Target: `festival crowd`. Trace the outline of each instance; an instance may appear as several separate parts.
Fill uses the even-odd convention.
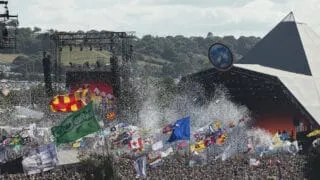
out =
[[[257,166],[250,166],[248,156],[252,157],[252,155],[239,155],[224,161],[218,160],[214,160],[214,157],[209,157],[207,165],[192,167],[188,166],[188,156],[184,154],[182,155],[178,153],[164,159],[162,166],[154,168],[147,168],[147,175],[150,180],[200,180],[235,180],[237,179],[242,180],[246,179],[255,180],[275,180],[279,179],[288,180],[304,180],[304,174],[305,160],[302,155],[276,154],[270,156],[256,157],[261,163]],[[29,176],[22,173],[18,174],[4,174],[0,176],[0,180],[72,180],[84,180],[95,179],[93,173],[89,172],[89,169],[84,169],[79,163],[74,165],[62,166],[41,174],[29,175]],[[127,159],[119,159],[115,165],[115,179],[124,180],[135,179],[136,174],[131,160]]]
[[[218,160],[214,160],[214,157],[209,157],[207,165],[192,167],[188,166],[188,156],[176,154],[168,158],[165,158],[162,166],[155,168],[148,168],[147,175],[148,179],[161,180],[173,179],[176,180],[189,180],[193,179],[197,180],[201,179],[202,180],[226,180],[237,179],[241,180],[245,179],[258,180],[275,180],[279,179],[298,180],[304,179],[304,172],[305,160],[302,155],[282,154],[275,154],[270,156],[260,157],[254,157],[262,163],[256,166],[250,166],[249,161],[249,156],[252,158],[252,155],[240,155],[228,159],[224,161]],[[123,159],[117,164],[120,171],[116,172],[119,178],[123,180],[135,178],[135,172],[131,160]]]

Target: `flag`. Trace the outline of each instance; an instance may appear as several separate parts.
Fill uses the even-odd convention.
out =
[[[211,145],[215,144],[216,141],[214,136],[210,137],[208,137],[204,140],[206,148],[207,147]]]
[[[188,145],[186,141],[183,141],[179,143],[178,144],[177,146],[178,150],[182,149],[186,147],[188,147]]]
[[[190,140],[190,117],[188,117],[181,119],[176,121],[176,122],[173,128],[173,131],[168,141],[168,142],[172,142],[180,140]]]
[[[143,145],[142,138],[138,137],[140,138],[134,138],[130,141],[129,146],[129,148],[133,150],[134,149],[142,149],[143,147]]]
[[[227,139],[227,135],[225,134],[220,134],[218,137],[217,141],[215,142],[219,145],[223,145],[225,142],[226,137]]]
[[[146,163],[147,161],[146,156],[142,156],[138,158],[134,161],[134,165],[136,172],[136,177],[139,178],[141,177],[146,178]]]
[[[159,141],[155,143],[152,145],[152,150],[155,151],[159,150],[159,149],[163,148],[163,144],[162,141]]]
[[[25,157],[24,158],[22,162],[23,168],[24,170],[28,175],[35,174],[51,170],[52,169],[56,166],[58,162],[57,153],[54,144],[48,144],[50,145],[45,145],[37,147],[38,148],[33,149],[28,153],[29,155]]]
[[[8,95],[10,92],[10,90],[5,87],[2,89],[2,93],[4,96],[8,96]]]
[[[58,126],[53,127],[51,128],[52,134],[55,138],[58,145],[63,143],[67,143],[72,142],[85,136],[92,133],[97,132],[100,128],[99,124],[96,119],[94,114],[92,101],[86,107],[74,113],[69,116]]]
[[[308,134],[307,137],[311,137],[320,135],[320,129],[316,129],[318,130],[315,130]]]
[[[174,125],[170,124],[166,126],[162,129],[163,134],[171,134],[173,129],[173,126]]]
[[[168,156],[172,153],[173,153],[173,148],[171,147],[166,150],[161,152],[161,157],[164,158]]]
[[[203,151],[206,147],[204,141],[205,140],[201,140],[201,141],[194,144],[190,146],[191,153],[192,152],[199,152]]]
[[[80,140],[75,141],[72,145],[73,148],[78,148],[86,146],[85,145],[84,141],[82,139],[78,139]]]
[[[88,91],[86,89],[82,91],[77,91],[71,94],[61,95],[54,96],[50,102],[50,110],[53,112],[73,112],[77,111],[81,109],[85,106],[85,97]]]
[[[283,145],[283,141],[281,141],[280,136],[277,132],[272,138],[272,148],[278,148],[282,146]]]
[[[298,142],[296,141],[289,143],[287,147],[287,151],[290,153],[295,154],[299,152],[299,149]]]
[[[260,165],[260,161],[256,159],[252,158],[250,158],[249,163],[250,166],[259,166]]]
[[[5,147],[1,146],[0,147],[0,163],[4,163],[8,161],[8,151]]]
[[[153,160],[149,162],[149,166],[152,168],[154,168],[162,165],[163,162],[162,161],[161,157],[154,159]]]
[[[223,151],[225,152],[223,152],[221,157],[222,161],[224,161],[231,157],[232,155],[231,149],[231,145],[230,145]]]

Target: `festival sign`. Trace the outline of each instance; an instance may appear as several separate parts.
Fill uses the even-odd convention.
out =
[[[208,54],[209,59],[215,68],[221,71],[226,71],[230,69],[232,67],[233,63],[233,55],[230,49],[226,46],[220,43],[215,43],[211,45],[209,49]]]

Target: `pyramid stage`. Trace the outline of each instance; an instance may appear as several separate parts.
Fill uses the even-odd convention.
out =
[[[292,12],[291,12],[279,23],[236,64],[228,71],[220,71],[214,68],[184,77],[181,82],[186,83],[195,82],[201,84],[205,90],[205,93],[208,99],[213,98],[216,87],[222,85],[227,88],[232,100],[237,103],[247,106],[252,113],[256,126],[263,128],[273,133],[284,130],[296,137],[302,137],[301,133],[305,134],[313,129],[319,128],[320,120],[320,37],[305,24],[296,22]]]

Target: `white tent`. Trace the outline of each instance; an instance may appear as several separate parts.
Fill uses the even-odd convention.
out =
[[[316,71],[320,69],[320,38],[313,30],[303,23],[297,23],[294,18],[292,11],[273,29],[250,51],[240,60],[240,64],[235,64],[236,67],[262,73],[279,78],[279,79],[288,89],[316,121],[320,125],[320,71]]]

